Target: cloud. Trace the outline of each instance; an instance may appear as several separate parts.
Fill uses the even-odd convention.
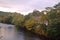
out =
[[[56,3],[60,2],[60,0],[0,0],[0,11],[2,6],[2,9],[4,9],[4,11],[9,11],[7,10],[12,11],[10,10],[15,11],[22,12],[23,15],[24,13],[24,15],[33,10],[34,9],[42,10],[43,9],[46,7],[55,5]]]

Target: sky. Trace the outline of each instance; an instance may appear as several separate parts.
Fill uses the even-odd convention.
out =
[[[51,7],[60,2],[60,0],[0,0],[0,11],[9,12],[18,12],[24,15],[27,15],[28,13],[33,11],[34,9],[41,10],[45,9],[47,7]]]

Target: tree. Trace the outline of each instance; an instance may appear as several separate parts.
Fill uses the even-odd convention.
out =
[[[54,6],[55,8],[60,7],[60,2]]]
[[[52,21],[51,23],[47,28],[47,32],[49,37],[51,37],[55,39],[59,39],[60,35],[60,21],[56,20]]]
[[[6,18],[6,23],[12,24],[11,23],[11,22],[13,18],[12,16],[8,16],[7,20]]]
[[[33,24],[34,26],[35,20],[34,18],[30,18],[30,19],[25,21],[25,26],[27,30],[32,30],[32,29]]]
[[[22,24],[25,18],[24,17],[24,16],[18,13],[15,13],[13,16],[12,22],[11,23],[16,25],[17,26],[24,26]]]

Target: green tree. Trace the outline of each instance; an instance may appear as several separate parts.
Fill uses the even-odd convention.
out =
[[[60,35],[60,21],[56,20],[52,21],[51,23],[47,28],[47,32],[49,37],[51,37],[55,39],[55,38],[58,39],[59,39]]]

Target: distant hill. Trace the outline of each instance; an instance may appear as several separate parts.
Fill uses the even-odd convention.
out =
[[[7,16],[11,13],[9,12],[4,12],[0,11],[0,17],[3,16]]]

